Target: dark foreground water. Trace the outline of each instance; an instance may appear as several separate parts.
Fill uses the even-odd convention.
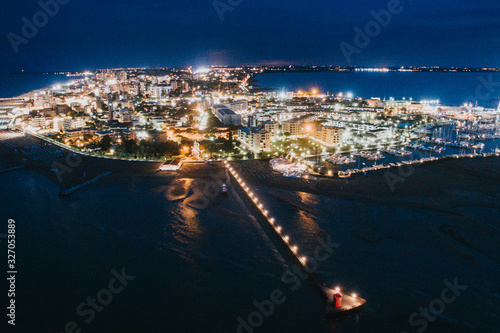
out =
[[[172,198],[167,189],[168,179],[111,178],[89,187],[67,199],[58,198],[59,189],[43,177],[33,173],[23,171],[1,176],[1,219],[14,218],[17,223],[18,290],[17,295],[18,326],[16,332],[63,332],[67,322],[74,321],[86,332],[236,332],[238,316],[246,316],[254,310],[253,301],[268,299],[271,291],[282,286],[281,275],[287,268],[287,262],[255,221],[251,219],[235,199],[216,198],[209,207],[198,215],[190,208]],[[299,329],[303,331],[325,331],[322,319],[322,302],[310,288],[303,288],[287,297],[289,301],[278,309],[271,320],[266,323],[268,329],[273,331]],[[137,277],[88,324],[76,312],[78,305],[108,286],[113,270],[122,271]],[[181,181],[181,187],[189,188],[191,180]],[[291,322],[291,318],[301,318],[301,323]],[[307,305],[300,304],[307,299]]]
[[[461,207],[458,215],[379,204],[373,204],[330,198],[311,194],[260,187],[256,189],[278,220],[304,253],[311,255],[319,240],[329,236],[341,246],[317,269],[318,276],[329,286],[339,286],[368,299],[368,307],[358,316],[329,323],[323,320],[324,304],[314,290],[304,282],[296,291],[282,276],[291,267],[289,259],[268,232],[252,217],[252,211],[236,188],[228,182],[231,193],[226,198],[217,196],[198,214],[189,206],[193,191],[203,190],[211,178],[206,165],[189,173],[190,169],[174,177],[112,176],[89,186],[68,198],[58,197],[59,188],[42,176],[28,171],[19,171],[0,175],[0,204],[3,233],[8,218],[15,218],[17,227],[17,327],[7,332],[64,332],[68,322],[75,322],[83,332],[386,332],[417,331],[408,324],[410,315],[440,295],[445,286],[442,281],[457,279],[469,288],[430,323],[426,332],[498,332],[498,311],[500,292],[498,253],[482,253],[442,237],[437,227],[444,223],[455,223],[466,215],[475,217],[480,232],[490,228],[498,234],[498,210],[489,208]],[[254,302],[267,301],[275,288],[283,293],[284,303],[275,306],[269,317],[254,317],[257,328],[239,329],[238,317],[246,318],[257,310]],[[106,297],[113,270],[132,276],[125,287],[110,299]],[[86,303],[97,297],[107,304],[94,310]],[[2,238],[2,253],[7,246]]]
[[[415,100],[430,99],[439,99],[444,105],[460,106],[465,102],[478,101],[478,104],[487,107],[498,107],[500,95],[500,73],[458,73],[408,72],[373,73],[363,72],[321,72],[319,73],[279,73],[261,74],[256,77],[258,86],[269,88],[273,88],[279,91],[309,91],[316,89],[323,93],[351,92],[356,96],[368,98],[375,97],[388,100],[392,97],[396,99],[411,98]],[[492,83],[486,87],[485,82]]]

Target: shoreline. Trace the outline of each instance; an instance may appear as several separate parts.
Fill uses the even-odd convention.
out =
[[[38,147],[37,150],[43,148],[43,154],[36,150],[32,152],[17,148],[6,147],[0,143],[0,152],[3,157],[2,169],[11,167],[24,166],[23,170],[35,172],[49,179],[51,182],[60,187],[61,191],[80,185],[98,176],[105,172],[112,172],[113,174],[130,173],[143,175],[153,173],[158,170],[165,161],[144,161],[136,160],[134,161],[114,159],[101,158],[84,154],[50,142],[42,139],[37,136],[29,135],[28,137],[18,136],[11,140],[24,140],[16,143],[19,144],[25,144]],[[79,158],[74,158],[78,155]]]
[[[381,204],[388,204],[417,209],[427,209],[438,212],[445,212],[456,214],[456,207],[462,207],[473,206],[500,210],[500,205],[494,184],[500,180],[500,158],[494,156],[476,159],[449,159],[427,164],[415,165],[413,173],[404,178],[399,171],[409,172],[406,168],[374,171],[365,176],[361,175],[349,179],[329,178],[323,177],[316,180],[295,179],[287,178],[272,170],[267,162],[257,161],[240,161],[234,164],[235,168],[249,183],[270,188],[308,193],[342,199]],[[396,177],[397,181],[394,185],[394,192],[386,179],[391,177]],[[475,198],[473,188],[480,188],[482,195]],[[424,188],[423,183],[429,184]],[[468,170],[475,170],[474,174]],[[430,178],[433,180],[429,185]]]
[[[53,86],[59,84],[56,82],[49,85],[46,85],[39,88],[36,88],[20,94],[7,97],[0,97],[0,99],[18,99],[16,98],[22,99],[34,97],[35,94],[49,89]],[[81,76],[70,77],[74,79],[72,79],[71,78],[64,74],[54,74],[34,73],[8,73],[4,74],[1,74],[5,76],[14,75],[52,75],[63,76],[67,81],[60,83],[62,85],[72,81],[77,81],[79,80],[83,77]]]

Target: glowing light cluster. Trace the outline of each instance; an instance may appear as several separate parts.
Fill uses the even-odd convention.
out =
[[[298,246],[290,243],[290,237],[283,232],[282,226],[277,225],[275,218],[271,217],[269,211],[265,209],[264,204],[260,203],[258,198],[251,190],[251,189],[230,165],[226,159],[224,165],[241,187],[245,191],[249,197],[267,220],[271,227],[273,227],[277,234],[281,237],[282,241],[286,244],[291,252],[295,255],[297,259],[301,264],[305,266],[308,260],[306,256],[300,255]],[[340,293],[341,291],[340,287],[335,287],[335,292]],[[357,298],[357,294],[352,294],[352,298]]]

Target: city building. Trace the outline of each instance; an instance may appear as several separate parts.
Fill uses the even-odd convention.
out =
[[[73,140],[79,140],[77,139],[83,140],[85,135],[94,135],[94,129],[88,127],[86,128],[80,128],[66,131],[64,134],[64,137]]]
[[[151,98],[159,99],[169,97],[172,90],[172,87],[168,85],[157,85],[159,86],[154,86],[150,88],[151,96]]]
[[[337,146],[341,143],[342,129],[336,127],[322,126],[318,126],[313,128],[312,134],[311,138],[312,138],[316,141],[324,146],[333,147]]]
[[[278,134],[279,130],[279,123],[269,121],[264,123],[264,127],[265,131],[271,133],[272,136],[274,136]]]
[[[255,116],[249,116],[247,122],[247,127],[257,127],[258,122],[257,121],[257,117]]]
[[[237,114],[233,111],[229,109],[224,105],[215,105],[213,106],[214,114],[223,124],[228,125],[241,125],[242,121],[241,115]]]
[[[271,150],[271,134],[265,130],[261,130],[254,128],[245,127],[238,130],[238,138],[241,143],[254,153],[267,152]]]
[[[284,122],[282,125],[282,133],[286,135],[287,134],[289,134],[293,136],[297,136],[301,134],[300,127],[301,129],[301,122],[299,121],[287,121],[289,122]]]
[[[242,100],[240,101],[236,101],[232,103],[226,104],[224,105],[228,108],[236,113],[244,113],[248,111],[248,101]]]
[[[45,128],[47,125],[47,119],[44,117],[39,117],[41,116],[32,118],[31,122],[31,126],[37,128]]]

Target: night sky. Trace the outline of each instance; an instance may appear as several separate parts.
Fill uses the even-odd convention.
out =
[[[110,67],[176,67],[188,65],[199,66],[213,64],[239,65],[244,64],[269,65],[297,64],[312,65],[349,65],[339,46],[342,41],[354,45],[355,26],[362,28],[373,19],[369,12],[387,9],[389,0],[362,1],[340,0],[297,1],[292,0],[223,0],[219,3],[233,2],[232,11],[224,12],[222,22],[214,6],[214,0],[193,0],[171,1],[149,0],[134,1],[120,0],[59,0],[68,4],[60,5],[59,10],[35,36],[18,45],[19,53],[15,53],[7,35],[11,32],[22,37],[23,16],[33,23],[33,15],[42,9],[36,0],[3,1],[0,24],[1,35],[0,50],[1,72],[11,71],[80,70]],[[402,12],[392,16],[392,21],[357,54],[352,57],[352,64],[366,66],[415,65],[500,67],[498,52],[500,48],[500,2],[489,0],[401,0]]]

